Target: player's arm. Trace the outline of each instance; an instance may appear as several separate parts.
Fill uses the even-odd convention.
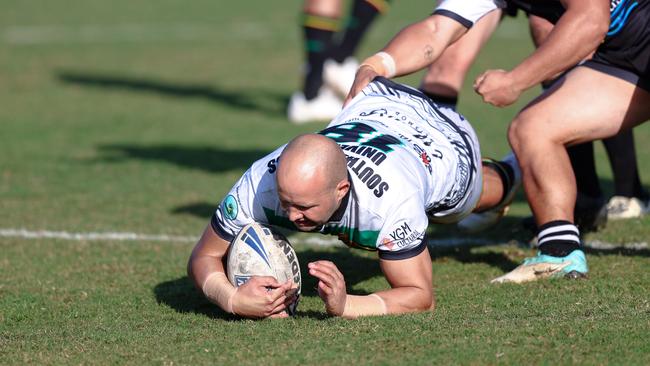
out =
[[[245,284],[236,289],[228,280],[224,270],[225,257],[229,242],[218,235],[210,225],[208,225],[193,250],[188,263],[188,275],[192,280],[197,288],[213,303],[217,304],[220,308],[227,312],[250,318],[273,317],[282,317],[286,315],[283,311],[292,299],[287,299],[285,294],[293,285],[289,282],[283,284],[271,277],[253,277]]]
[[[318,279],[318,293],[325,303],[327,314],[351,319],[363,316],[381,315],[433,310],[435,304],[432,287],[431,263],[428,251],[426,247],[423,251],[411,258],[399,260],[390,260],[380,259],[380,266],[392,289],[363,296],[347,294],[344,277],[334,264],[328,261],[317,261],[308,264],[309,273]]]
[[[352,87],[346,99],[345,105],[377,76],[391,77],[409,74],[424,68],[435,61],[446,48],[460,37],[467,32],[468,28],[456,20],[446,16],[434,14],[419,22],[410,25],[403,29],[377,54],[365,60],[358,70]]]
[[[474,85],[475,90],[483,96],[484,101],[497,106],[506,106],[516,101],[521,93],[529,88],[562,72],[575,65],[594,51],[603,40],[608,30],[610,18],[609,7],[609,0],[561,0],[566,10],[538,49],[512,70],[508,72],[503,70],[488,70],[477,78]]]

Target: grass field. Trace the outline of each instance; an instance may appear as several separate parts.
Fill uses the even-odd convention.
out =
[[[496,228],[480,236],[464,237],[450,228],[433,228],[432,263],[438,306],[434,313],[347,320],[328,318],[304,267],[310,260],[333,259],[346,276],[349,292],[363,294],[387,287],[374,254],[339,247],[310,244],[311,236],[291,236],[303,266],[304,294],[297,317],[279,321],[247,321],[225,315],[195,292],[184,271],[190,250],[224,194],[249,164],[296,134],[318,130],[323,124],[293,126],[286,121],[284,107],[299,83],[302,60],[299,1],[277,2],[176,1],[70,0],[63,2],[5,0],[0,15],[0,298],[0,364],[224,364],[228,365],[331,364],[650,364],[650,281],[649,218],[612,223],[604,230],[585,236],[592,248],[587,251],[591,269],[589,280],[572,282],[561,280],[519,285],[489,285],[489,280],[511,269],[534,251],[524,244],[531,237],[518,223],[530,211],[520,195],[509,216]],[[536,91],[530,92],[518,105],[501,110],[484,105],[469,87],[474,77],[485,68],[509,68],[532,49],[524,19],[505,20],[470,73],[459,108],[476,127],[484,155],[499,156],[508,152],[504,134],[509,120]],[[401,26],[431,13],[432,1],[396,1],[390,12],[376,23],[359,53],[365,56],[381,47]],[[650,170],[650,129],[643,125],[635,132],[642,176]],[[598,165],[604,188],[611,194],[612,184],[607,158],[598,144]],[[450,249],[437,244],[452,237],[461,246]],[[419,74],[400,80],[417,86]],[[25,237],[46,230],[52,237]],[[140,234],[124,241],[125,233]],[[491,245],[472,248],[482,241]]]

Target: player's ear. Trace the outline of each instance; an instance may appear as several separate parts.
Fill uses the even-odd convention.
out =
[[[336,189],[336,196],[337,200],[341,200],[348,192],[350,187],[350,182],[346,179],[344,179],[337,184]]]

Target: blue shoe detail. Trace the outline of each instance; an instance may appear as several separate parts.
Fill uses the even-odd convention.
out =
[[[559,271],[554,277],[563,276],[568,276],[573,278],[584,277],[588,272],[588,267],[585,255],[582,250],[575,250],[565,257],[556,257],[539,253],[535,257],[525,258],[523,265],[530,265],[542,263],[561,264],[568,262],[571,262]]]

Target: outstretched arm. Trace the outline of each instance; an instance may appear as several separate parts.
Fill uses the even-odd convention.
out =
[[[436,60],[445,49],[469,29],[457,21],[446,16],[434,14],[421,21],[408,26],[400,31],[381,51],[378,55],[373,56],[363,62],[357,73],[352,87],[346,99],[345,105],[355,96],[373,79],[377,76],[391,77],[409,74],[424,68]]]
[[[188,263],[188,275],[193,281],[195,285],[211,302],[216,304],[225,311],[249,318],[276,317],[286,317],[285,306],[294,300],[285,296],[286,292],[294,286],[290,281],[286,283],[279,283],[274,277],[253,277],[245,284],[236,289],[228,280],[224,270],[225,257],[229,242],[215,233],[209,224],[204,231],[199,241],[193,250]]]
[[[333,263],[328,261],[320,261],[309,263],[309,273],[319,279],[318,286],[318,293],[325,303],[328,314],[348,318],[356,318],[360,316],[381,315],[433,310],[435,305],[432,283],[431,262],[428,250],[426,249],[415,257],[402,260],[380,260],[380,266],[392,289],[365,296],[350,295],[346,293],[346,286],[343,276]]]
[[[498,106],[506,106],[515,102],[523,91],[566,70],[575,65],[594,51],[603,40],[609,27],[609,0],[561,0],[566,10],[539,48],[511,71],[499,70],[489,70],[479,76],[476,80],[474,86],[475,91],[481,95],[485,102]]]

